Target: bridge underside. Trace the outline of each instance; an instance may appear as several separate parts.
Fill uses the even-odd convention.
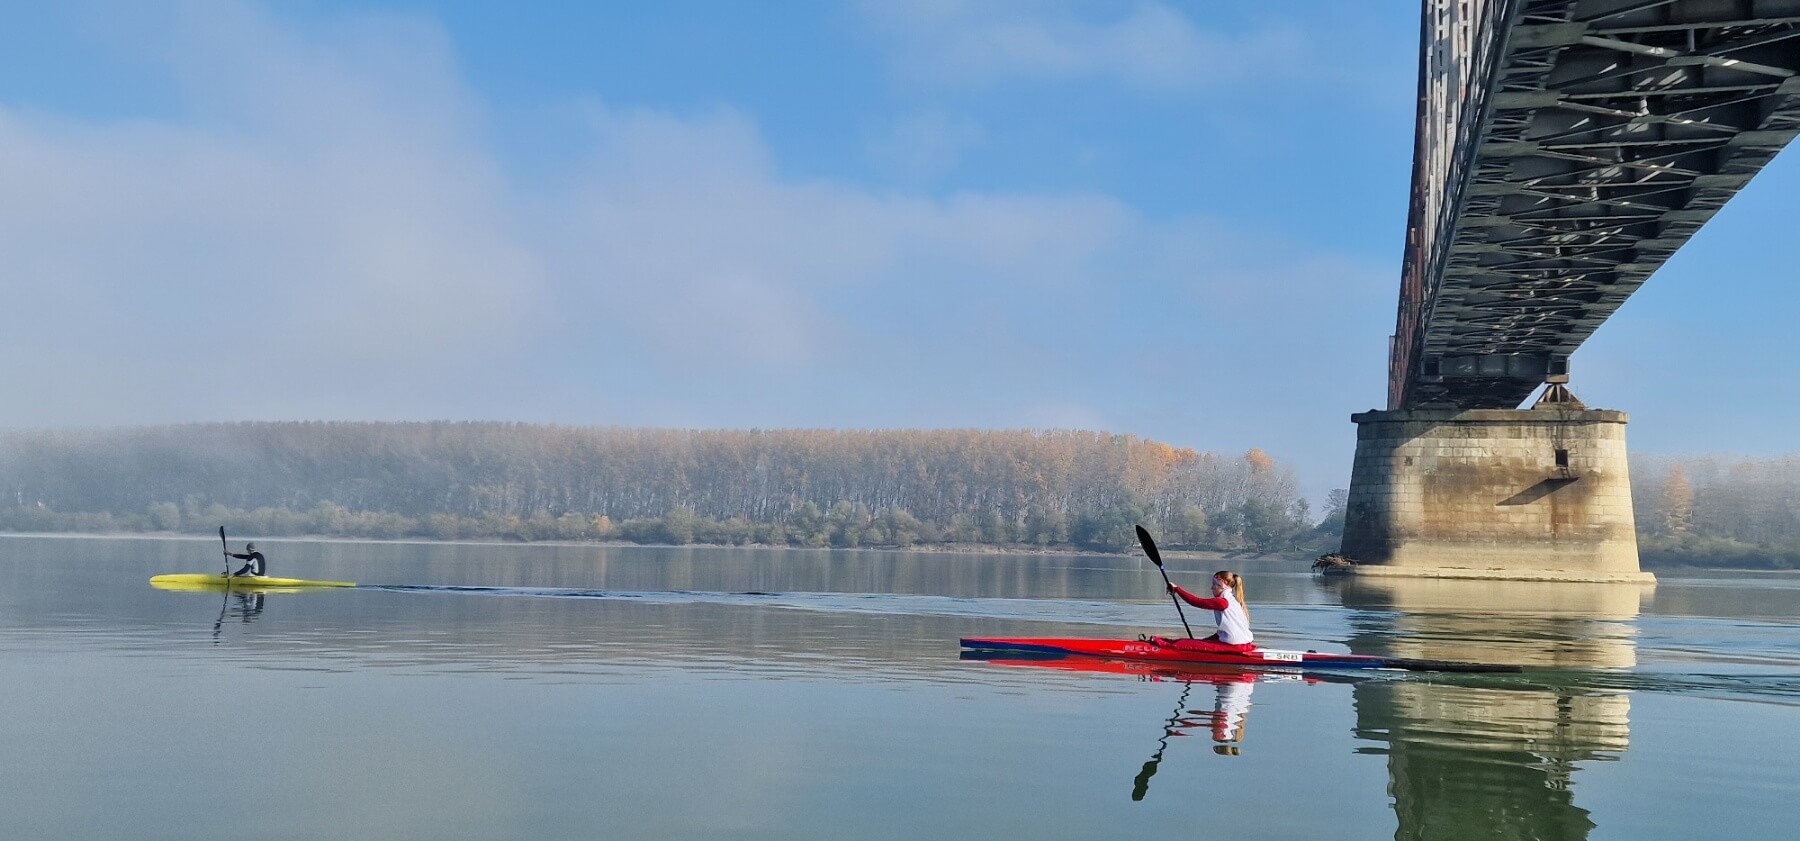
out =
[[[1638,287],[1800,131],[1800,0],[1428,0],[1413,207],[1390,381],[1389,407],[1515,408],[1539,385],[1567,374],[1567,359]]]

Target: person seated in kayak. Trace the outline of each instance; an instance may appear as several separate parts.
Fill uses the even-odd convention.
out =
[[[1247,609],[1244,604],[1242,578],[1234,572],[1218,571],[1211,579],[1211,598],[1200,597],[1171,582],[1168,586],[1168,592],[1197,607],[1213,611],[1218,632],[1204,639],[1157,640],[1159,644],[1184,650],[1230,652],[1249,652],[1255,649]]]
[[[266,560],[264,555],[256,550],[253,543],[247,543],[244,554],[226,552],[227,556],[236,559],[244,560],[248,562],[241,568],[230,575],[234,577],[245,576],[264,577],[266,573]]]

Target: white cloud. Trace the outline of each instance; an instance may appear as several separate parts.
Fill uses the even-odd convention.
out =
[[[959,195],[942,200],[875,194],[846,184],[786,182],[773,173],[757,132],[739,114],[710,114],[684,121],[660,113],[615,113],[593,105],[594,152],[568,193],[555,197],[546,215],[547,251],[582,310],[654,348],[660,356],[711,367],[815,363],[845,351],[871,296],[904,302],[929,294],[921,309],[951,305],[972,286],[996,289],[1064,283],[1081,274],[1094,253],[1133,225],[1128,210],[1107,198]],[[963,290],[943,288],[953,277]]]
[[[939,110],[927,110],[907,114],[872,131],[868,142],[870,158],[884,170],[909,179],[929,179],[941,176],[955,169],[964,153],[982,143],[985,138],[985,129],[972,118]]]
[[[395,382],[507,352],[543,300],[543,272],[516,234],[506,192],[493,163],[472,139],[478,107],[452,76],[442,35],[420,24],[362,18],[334,41],[304,40],[245,6],[184,7],[166,36],[167,69],[185,80],[193,117],[182,121],[80,122],[0,109],[0,253],[0,285],[9,300],[3,348],[14,358],[33,358],[67,393],[83,394],[65,408],[49,394],[11,402],[4,422],[106,422],[189,413],[203,395],[144,387],[174,367],[187,381],[209,383],[207,405],[219,405],[220,383],[386,378]]]
[[[582,102],[587,151],[576,164],[531,188],[509,180],[485,137],[485,107],[461,80],[442,32],[416,22],[360,17],[306,33],[243,7],[181,28],[168,48],[196,117],[152,122],[79,121],[0,109],[0,354],[19,362],[0,367],[0,425],[123,423],[246,418],[485,418],[607,424],[726,426],[1105,426],[1192,445],[1285,450],[1236,407],[1252,393],[1260,411],[1316,417],[1333,394],[1378,393],[1391,283],[1385,269],[1337,259],[1203,217],[1153,223],[1110,196],[961,192],[938,198],[782,177],[751,116],[723,108],[684,115]]]
[[[1063,3],[1007,2],[1000,0],[943,0],[917,3],[866,3],[862,8],[878,35],[892,43],[894,71],[906,77],[948,87],[983,87],[1016,80],[1103,79],[1150,91],[1186,91],[1225,85],[1248,77],[1295,72],[1307,53],[1303,39],[1291,29],[1266,29],[1231,35],[1201,28],[1172,6],[1154,2],[1083,7]]]

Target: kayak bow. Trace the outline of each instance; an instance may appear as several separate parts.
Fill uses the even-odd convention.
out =
[[[1261,669],[1301,670],[1322,669],[1395,669],[1413,671],[1471,672],[1520,672],[1519,666],[1399,658],[1376,656],[1257,648],[1245,653],[1201,651],[1175,648],[1149,641],[1066,638],[963,638],[960,644],[978,659],[1053,659],[1076,656],[1139,662],[1179,664],[1204,664]]]

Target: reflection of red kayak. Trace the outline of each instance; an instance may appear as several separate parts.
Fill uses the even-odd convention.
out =
[[[1364,655],[1294,651],[1258,648],[1248,652],[1214,652],[1176,648],[1149,641],[1066,638],[963,638],[960,643],[977,659],[1001,660],[1052,659],[1076,656],[1130,662],[1169,665],[1210,665],[1242,668],[1288,670],[1399,669],[1415,671],[1476,672],[1519,672],[1521,667],[1445,661],[1418,660]]]

